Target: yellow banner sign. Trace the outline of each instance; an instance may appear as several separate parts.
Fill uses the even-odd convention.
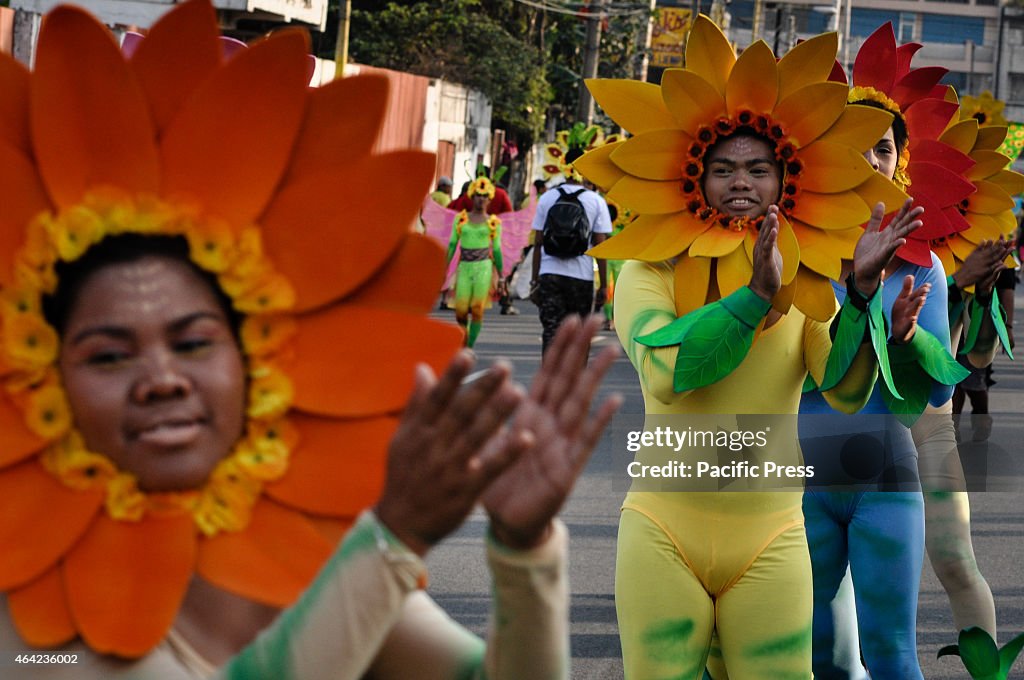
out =
[[[683,66],[683,49],[687,32],[690,28],[691,10],[677,7],[662,7],[657,10],[653,27],[651,48],[652,54],[650,62],[650,66],[663,68],[678,67]]]

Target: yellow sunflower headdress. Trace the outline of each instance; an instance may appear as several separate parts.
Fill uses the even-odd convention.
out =
[[[825,320],[833,315],[835,300],[829,279],[839,279],[842,257],[851,257],[854,244],[875,203],[898,204],[907,198],[896,186],[876,173],[861,155],[883,135],[893,120],[890,113],[869,107],[847,105],[847,85],[829,81],[837,48],[836,34],[826,34],[801,43],[778,61],[763,40],[749,46],[738,59],[727,39],[707,17],[700,16],[694,24],[686,48],[686,69],[666,69],[660,86],[635,81],[595,80],[587,82],[596,100],[614,120],[633,135],[630,139],[601,147],[578,160],[575,166],[594,183],[607,189],[610,198],[639,216],[630,228],[590,251],[601,258],[659,261],[679,256],[676,272],[676,306],[680,317],[708,302],[713,259],[719,292],[723,298],[748,283],[752,272],[751,256],[760,220],[732,219],[717,214],[706,205],[699,183],[705,154],[718,138],[741,128],[751,129],[771,143],[785,170],[778,244],[784,259],[783,288],[772,304],[785,311],[792,303],[811,318]]]
[[[58,7],[43,20],[34,73],[0,53],[0,380],[0,499],[0,583],[17,630],[29,645],[52,648],[79,636],[97,652],[137,658],[157,644],[170,628],[193,573],[232,593],[275,606],[288,605],[311,580],[357,512],[374,501],[382,484],[387,443],[412,384],[414,361],[441,367],[462,342],[459,329],[427,319],[445,262],[439,246],[409,230],[434,173],[433,155],[414,151],[371,154],[386,105],[387,81],[374,77],[339,80],[315,91],[307,88],[306,38],[298,31],[283,31],[224,62],[213,8],[203,0],[179,5],[163,17],[127,62],[109,32],[81,9]],[[73,424],[56,366],[59,337],[41,314],[41,300],[57,288],[56,264],[75,260],[109,234],[176,235],[187,241],[193,263],[213,274],[243,319],[240,336],[249,377],[246,433],[201,490],[147,495],[106,457],[86,449]],[[391,200],[368,207],[364,199],[382,174],[395,178]]]
[[[561,130],[556,133],[555,142],[545,145],[545,159],[542,168],[545,180],[549,181],[554,177],[562,177],[578,181],[582,179],[578,171],[574,169],[572,164],[565,161],[566,154],[572,149],[579,149],[583,151],[590,151],[606,144],[618,142],[622,136],[618,134],[605,135],[603,129],[597,124],[586,125],[578,121],[570,130]]]
[[[495,187],[489,178],[481,176],[473,181],[467,191],[468,196],[472,197],[477,194],[485,195],[489,200],[493,199],[495,194]]]

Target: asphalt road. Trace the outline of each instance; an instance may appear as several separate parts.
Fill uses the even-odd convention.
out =
[[[968,469],[988,471],[988,487],[1014,489],[1010,491],[979,491],[971,494],[973,539],[978,562],[995,595],[1001,643],[1024,630],[1024,472],[1024,357],[1013,363],[1000,354],[995,365],[996,384],[990,391],[991,410],[995,416],[994,441],[987,456],[977,451],[961,454]],[[613,595],[615,548],[619,506],[627,488],[621,453],[613,457],[610,439],[607,435],[576,487],[562,515],[571,533],[570,571],[572,592],[571,619],[573,678],[594,680],[622,678],[621,652],[618,641]],[[487,520],[477,512],[462,529],[429,555],[430,592],[455,619],[481,635],[486,631],[490,597],[489,575],[484,561],[483,538]],[[483,365],[501,356],[512,360],[518,378],[526,383],[538,368],[540,355],[540,327],[533,304],[519,300],[520,316],[500,316],[496,308],[488,311],[476,349]],[[956,657],[935,658],[939,648],[956,640],[946,594],[925,561],[918,611],[918,651],[926,679],[961,680],[968,675]],[[643,404],[635,374],[625,357],[620,357],[605,380],[602,392],[619,391],[626,397],[621,414],[643,414]],[[597,344],[618,343],[613,332],[602,332]],[[1024,321],[1024,292],[1017,297],[1017,318]],[[1019,660],[1010,678],[1024,678],[1024,659]],[[438,312],[438,318],[450,318],[451,312]]]

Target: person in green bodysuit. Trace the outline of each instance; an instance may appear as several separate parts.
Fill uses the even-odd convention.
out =
[[[457,323],[466,330],[466,347],[473,347],[481,329],[484,311],[491,290],[492,276],[492,267],[498,271],[498,289],[504,288],[504,282],[501,276],[503,265],[501,247],[501,221],[495,216],[486,214],[487,205],[495,193],[494,185],[485,176],[473,181],[467,192],[472,202],[472,211],[463,210],[455,217],[446,259],[450,263],[456,252],[456,248],[460,247],[456,284],[455,310]]]

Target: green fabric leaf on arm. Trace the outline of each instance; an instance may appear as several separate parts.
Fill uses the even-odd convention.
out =
[[[900,393],[895,386],[888,356],[888,334],[884,315],[882,309],[882,297],[880,289],[871,299],[868,306],[868,313],[869,333],[885,386],[896,399],[903,399]]]
[[[990,308],[990,314],[1000,342],[1004,351],[1012,361],[1014,358],[1011,350],[1008,332],[1005,323],[1005,314],[1002,308],[997,295],[994,294]]]
[[[868,314],[857,309],[849,301],[844,301],[840,311],[836,334],[830,353],[827,359],[825,374],[821,386],[822,391],[830,390],[838,384],[846,374],[862,344],[866,327],[868,323]]]
[[[665,326],[653,332],[633,338],[636,342],[649,347],[667,347],[680,344],[691,328],[702,320],[712,306],[708,305],[676,319]]]
[[[802,389],[803,394],[817,390],[818,386],[814,380],[812,375],[808,374],[805,379]]]
[[[886,383],[882,385],[881,395],[886,406],[899,422],[908,427],[914,424],[923,412],[928,403],[933,384],[932,379],[917,362],[893,364],[892,369],[894,380],[900,385],[902,395],[894,395]]]
[[[961,354],[967,354],[973,350],[977,341],[982,322],[986,315],[990,313],[977,299],[977,297],[972,297],[970,304],[970,322],[967,329]]]
[[[931,333],[923,328],[918,327],[912,339],[909,343],[901,345],[891,345],[888,349],[892,365],[916,362],[936,381],[945,385],[955,385],[968,376],[970,372],[955,360],[949,353],[943,343]]]

